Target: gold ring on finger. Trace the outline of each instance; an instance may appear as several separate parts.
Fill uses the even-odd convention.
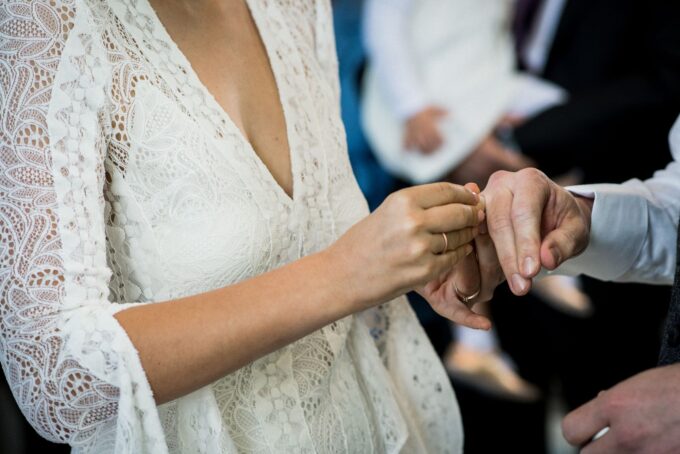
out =
[[[442,237],[443,235],[444,243],[444,249],[437,255],[440,255],[445,253],[448,251],[448,247],[449,243],[448,237],[446,233],[441,233]]]
[[[454,281],[453,285],[455,294],[457,298],[462,302],[469,308],[473,305],[473,301],[479,296],[481,292],[481,288],[471,295],[463,295],[459,290],[456,283]]]

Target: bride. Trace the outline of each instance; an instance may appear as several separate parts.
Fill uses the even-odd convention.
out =
[[[489,323],[459,303],[446,272],[467,254],[483,215],[479,199],[470,189],[443,183],[412,188],[392,195],[373,215],[368,213],[349,166],[339,114],[335,55],[328,0],[37,0],[0,3],[0,359],[12,391],[26,418],[43,437],[72,445],[76,452],[156,453],[173,452],[460,452],[463,441],[457,404],[443,368],[401,294],[417,288],[442,315],[484,329]]]

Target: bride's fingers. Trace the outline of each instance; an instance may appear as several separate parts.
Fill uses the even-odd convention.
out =
[[[438,277],[444,273],[448,273],[452,268],[464,258],[472,253],[474,249],[469,243],[444,253],[438,254],[432,257],[432,264],[427,282]]]
[[[432,245],[431,251],[435,254],[440,254],[444,252],[453,251],[466,244],[471,243],[479,233],[478,227],[468,228],[451,232],[431,235]],[[446,240],[444,237],[445,234]]]
[[[491,320],[482,315],[476,313],[462,304],[457,304],[453,305],[449,305],[437,311],[440,315],[452,321],[457,324],[466,326],[470,328],[482,330],[489,330],[492,325]]]
[[[461,186],[443,182],[439,182],[408,188],[406,191],[413,196],[413,200],[417,203],[419,207],[426,210],[435,207],[452,204],[461,204],[473,206],[479,203],[479,196]]]
[[[465,228],[477,226],[483,220],[484,216],[483,212],[480,208],[480,204],[472,205],[468,205],[457,203],[451,203],[430,208],[425,211],[425,225],[428,231],[435,233],[455,231]]]

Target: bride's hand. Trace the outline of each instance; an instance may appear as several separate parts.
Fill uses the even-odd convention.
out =
[[[375,212],[354,226],[334,244],[327,251],[339,268],[355,298],[362,306],[367,307],[383,302],[422,286],[450,271],[455,264],[472,252],[471,241],[478,235],[478,226],[484,216],[479,196],[464,187],[448,183],[436,183],[405,189],[390,195]]]
[[[471,296],[482,287],[481,276],[479,270],[478,258],[473,254],[465,256],[453,269],[449,270],[428,283],[423,287],[417,290],[430,304],[435,311],[440,315],[459,324],[472,328],[488,330],[491,326],[491,322],[487,317],[477,314],[472,310],[475,302],[480,301],[479,294],[466,303],[461,300],[465,294]],[[488,235],[477,235],[475,241],[477,253],[485,257],[490,254],[495,257],[495,250]],[[473,192],[479,193],[479,188],[474,182],[464,186]]]

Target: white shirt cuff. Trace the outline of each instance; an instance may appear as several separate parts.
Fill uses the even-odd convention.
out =
[[[582,274],[606,281],[612,281],[622,276],[631,269],[643,246],[648,224],[648,211],[642,198],[632,197],[625,186],[612,184],[598,184],[570,187],[566,188],[572,193],[594,199],[589,246],[581,255],[565,262],[554,274],[578,275]]]

